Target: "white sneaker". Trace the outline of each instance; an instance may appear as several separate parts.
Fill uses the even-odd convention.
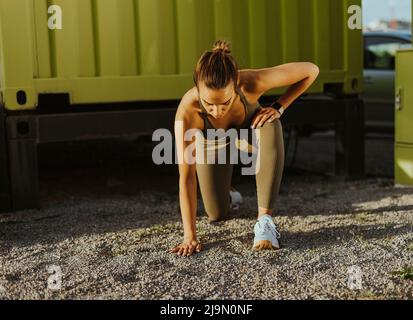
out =
[[[231,186],[230,195],[230,206],[232,210],[239,210],[239,206],[243,203],[243,199],[241,193],[236,190],[232,187]]]
[[[254,239],[253,250],[260,242],[264,243],[263,249],[279,249],[280,245],[279,240],[281,237],[273,220],[271,216],[267,215],[262,215],[257,221],[254,227],[254,231],[255,235]]]

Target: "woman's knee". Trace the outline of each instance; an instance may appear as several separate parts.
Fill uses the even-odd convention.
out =
[[[283,131],[281,122],[278,118],[272,122],[266,122],[260,130],[260,136],[261,134],[260,140],[263,140],[270,143],[274,148],[283,148]]]
[[[225,210],[222,210],[218,211],[207,211],[208,221],[210,223],[214,223],[222,221],[227,217],[228,213],[229,212]]]
[[[228,215],[230,207],[230,193],[225,190],[216,190],[215,192],[211,192],[206,194],[205,193],[203,197],[204,207],[205,213],[207,214],[209,222],[216,222],[224,220]],[[224,195],[228,194],[228,196]]]
[[[262,128],[269,130],[272,130],[277,132],[281,131],[282,133],[282,124],[280,120],[281,119],[275,119],[275,120],[271,122],[267,121],[263,126]]]

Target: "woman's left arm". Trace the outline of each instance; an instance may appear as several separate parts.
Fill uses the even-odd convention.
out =
[[[256,69],[256,89],[262,94],[269,90],[276,88],[289,86],[288,90],[282,95],[278,101],[285,109],[290,105],[310,87],[316,79],[319,73],[319,69],[318,66],[310,62],[295,62],[281,65],[270,68],[260,69]]]
[[[282,105],[284,110],[286,109],[312,85],[319,73],[319,68],[315,64],[308,62],[297,62],[295,63],[289,63],[270,68],[260,69],[256,69],[252,71],[256,86],[255,87],[258,96],[262,95],[267,91],[276,88],[289,86],[288,90],[277,100]],[[272,122],[280,117],[280,113],[271,108],[263,108],[255,115],[252,121],[251,128],[257,128],[262,127],[267,121]]]

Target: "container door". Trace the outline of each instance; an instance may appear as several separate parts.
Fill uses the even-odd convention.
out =
[[[396,63],[396,80],[395,93],[396,97],[395,102],[395,123],[396,127],[395,138],[397,143],[413,144],[413,50],[402,50],[397,52]]]

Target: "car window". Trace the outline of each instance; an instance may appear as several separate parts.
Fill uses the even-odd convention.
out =
[[[408,42],[402,39],[398,39],[393,37],[384,38],[386,37],[366,37],[365,43],[364,56],[364,64],[366,69],[389,70],[395,70],[395,55],[397,50],[405,46]]]

